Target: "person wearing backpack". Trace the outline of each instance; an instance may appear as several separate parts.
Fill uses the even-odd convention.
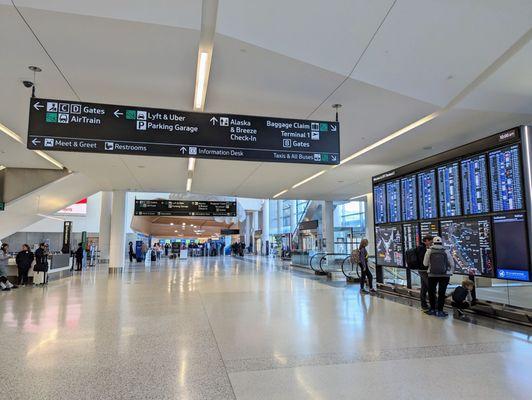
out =
[[[353,252],[353,260],[359,264],[361,272],[360,277],[360,293],[367,293],[369,292],[364,288],[366,277],[368,281],[368,285],[371,293],[377,293],[373,287],[373,277],[369,268],[368,260],[369,256],[366,248],[368,244],[368,239],[362,239],[360,243],[359,248]]]
[[[424,258],[427,251],[432,245],[433,237],[429,235],[424,236],[420,245],[416,247],[415,251],[419,266],[418,271],[420,278],[420,294],[421,308],[425,311],[430,309],[427,303],[427,299],[429,283],[428,276],[427,268],[424,264]]]
[[[454,262],[450,253],[443,245],[441,237],[434,237],[432,246],[426,251],[423,262],[424,266],[428,267],[429,299],[430,305],[430,309],[425,312],[429,315],[434,315],[440,317],[445,317],[449,314],[443,311],[446,291],[450,278],[454,271]],[[436,290],[438,290],[437,303],[436,300]]]

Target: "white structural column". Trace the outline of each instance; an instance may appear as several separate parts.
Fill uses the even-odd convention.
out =
[[[365,213],[365,220],[366,224],[365,233],[365,238],[368,239],[368,246],[367,248],[369,255],[375,255],[375,246],[374,227],[374,223],[373,200],[373,194],[369,192],[366,196]]]
[[[112,192],[104,191],[101,197],[101,207],[99,229],[99,237],[98,244],[100,252],[100,262],[105,263],[109,262],[110,241],[112,206]]]
[[[265,199],[263,204],[262,211],[262,249],[261,251],[262,255],[269,255],[269,227],[270,223],[269,208],[269,199]]]
[[[292,234],[296,230],[298,221],[297,220],[297,201],[293,199],[290,203],[291,212],[290,215],[291,216],[290,223],[290,231]]]
[[[125,261],[126,239],[125,225],[126,217],[126,191],[113,191],[112,202],[111,232],[110,245],[110,256],[109,269],[116,271],[121,270],[124,266]]]
[[[334,247],[334,209],[332,201],[324,201],[322,205],[322,226],[323,224],[322,233],[324,240],[325,238],[326,244],[325,251],[329,253],[333,253]]]

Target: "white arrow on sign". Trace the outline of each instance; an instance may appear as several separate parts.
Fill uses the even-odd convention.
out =
[[[212,125],[215,125],[218,121],[216,117],[212,117],[210,120],[212,123]]]
[[[39,139],[35,138],[32,140],[32,144],[35,146],[41,142]]]
[[[331,125],[331,131],[337,131],[337,129],[336,125]]]
[[[187,148],[183,147],[181,147],[180,150],[182,154],[185,154],[187,150]]]
[[[116,109],[114,113],[115,117],[119,118],[122,114],[123,116],[123,113],[119,112],[119,109]]]
[[[37,102],[34,104],[34,108],[38,111],[45,106],[39,103],[41,102]]]

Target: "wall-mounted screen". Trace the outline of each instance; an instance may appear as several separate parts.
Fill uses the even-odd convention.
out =
[[[375,239],[376,243],[376,257],[378,265],[403,267],[403,250],[401,228],[399,225],[393,226],[385,226],[381,225],[376,227],[376,235]]]
[[[508,279],[526,281],[530,281],[530,266],[525,215],[516,213],[514,214],[494,216],[493,221],[494,246],[496,258],[497,277],[501,279]]]
[[[450,250],[453,259],[455,268],[455,273],[468,275],[469,274],[488,276],[493,276],[494,270],[493,265],[491,245],[491,235],[490,222],[488,218],[482,219],[442,220],[440,224],[441,228],[441,235],[444,246]]]
[[[417,201],[417,196],[416,175],[411,175],[401,179],[401,199],[402,219],[405,221],[418,220]]]
[[[403,239],[404,247],[405,251],[415,248],[420,245],[420,234],[419,225],[416,223],[407,223],[403,225]]]
[[[506,211],[523,209],[524,207],[522,188],[521,165],[518,145],[514,145],[505,148],[490,152],[489,157],[490,178],[492,198],[492,207],[493,211]]]
[[[385,184],[375,185],[373,194],[374,198],[374,205],[375,223],[378,224],[382,223],[386,223],[386,199]]]
[[[401,219],[400,194],[400,180],[395,180],[386,183],[387,212],[388,218],[388,222],[399,222]]]
[[[439,235],[438,225],[436,221],[424,221],[420,223],[420,232],[421,238],[422,238],[429,235],[433,237]]]
[[[464,214],[466,215],[488,213],[489,209],[488,179],[487,174],[487,164],[485,155],[480,155],[467,158],[461,161],[462,190]]]
[[[441,217],[446,217],[461,216],[460,196],[459,169],[458,161],[444,166],[438,167],[439,209]]]
[[[418,174],[418,187],[419,209],[419,215],[420,219],[431,219],[437,217],[436,192],[436,184],[435,169],[430,169],[432,170],[425,171]]]

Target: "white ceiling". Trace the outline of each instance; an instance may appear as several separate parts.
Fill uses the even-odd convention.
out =
[[[532,2],[484,0],[469,1],[403,0],[397,2],[351,77],[311,117],[318,119],[334,119],[331,103],[341,103],[341,153],[344,158],[447,104],[532,27]],[[219,3],[217,28],[206,106],[206,111],[305,118],[346,78],[393,1],[306,0],[257,2],[226,0]],[[127,1],[17,0],[21,12],[82,100],[191,110],[192,106],[201,15],[201,1]],[[287,198],[342,199],[368,192],[371,175],[486,135],[532,120],[532,44],[525,45],[459,104],[436,119],[341,166],[282,196]],[[44,69],[38,76],[37,96],[70,99],[76,98],[8,0],[0,0],[0,31],[0,122],[26,138],[29,91],[19,82],[33,77],[26,66],[37,65]],[[119,189],[178,193],[185,190],[187,159],[55,152],[50,154],[72,170],[88,176],[104,190]],[[199,159],[194,174],[193,191],[199,193],[267,198],[322,170],[323,166],[208,160]],[[0,132],[0,164],[21,167],[52,167],[52,165]]]

